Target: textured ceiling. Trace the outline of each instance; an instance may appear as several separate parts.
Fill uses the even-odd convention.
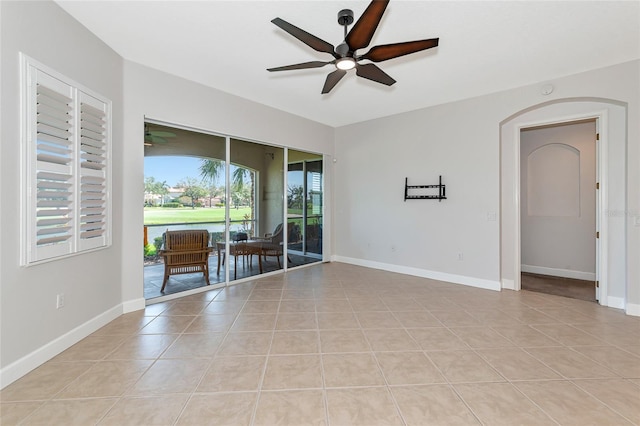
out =
[[[310,70],[269,73],[266,68],[317,60],[332,60],[330,55],[316,52],[271,23],[271,19],[279,17],[335,45],[342,41],[344,31],[337,23],[337,11],[346,8],[353,9],[357,20],[369,2],[362,1],[56,1],[59,5],[126,59],[236,95],[332,126],[339,126],[494,92],[640,58],[640,1],[498,1],[391,1],[370,45],[440,37],[439,47],[377,64],[398,83],[388,87],[357,77],[353,70],[327,95],[320,94],[326,75],[334,69],[332,65]]]

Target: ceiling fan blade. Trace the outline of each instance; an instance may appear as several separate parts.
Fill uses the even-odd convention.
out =
[[[334,71],[327,76],[324,86],[321,93],[324,94],[329,93],[342,78],[346,75],[346,70],[339,70]]]
[[[331,54],[332,55],[337,58],[337,57],[334,51],[334,46],[327,42],[295,26],[279,18],[274,18],[271,22],[287,32],[312,48],[317,51]]]
[[[319,68],[324,66],[333,62],[333,61],[326,62],[318,61],[313,61],[297,64],[291,65],[272,68],[266,69],[271,72],[276,71],[280,71],[295,70],[313,68]]]
[[[369,63],[362,65],[358,64],[356,67],[356,74],[361,77],[389,86],[393,85],[396,81],[384,72],[378,67],[374,64]]]
[[[357,59],[367,59],[373,62],[379,62],[399,57],[438,46],[439,41],[438,37],[433,39],[421,40],[415,41],[375,46],[369,50],[366,54]]]
[[[146,141],[150,141],[153,144],[158,144],[156,143],[163,144],[169,142],[165,139],[161,137],[149,134],[147,138],[145,138]]]
[[[373,0],[369,5],[349,32],[345,40],[347,43],[351,51],[367,47],[368,46],[383,15],[390,0]]]

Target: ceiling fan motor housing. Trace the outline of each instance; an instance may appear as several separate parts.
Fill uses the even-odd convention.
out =
[[[344,26],[350,25],[353,23],[354,19],[354,14],[352,10],[348,9],[344,9],[338,12],[338,21],[339,25]]]

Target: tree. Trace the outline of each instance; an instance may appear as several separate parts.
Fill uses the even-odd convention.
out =
[[[219,160],[211,159],[201,159],[201,163],[199,167],[201,177],[203,181],[207,181],[209,184],[213,184],[224,170],[224,162]]]
[[[189,197],[191,200],[191,207],[195,209],[195,201],[200,198],[207,196],[207,190],[203,187],[197,179],[192,177],[187,177],[178,182],[177,186],[183,190],[183,196]]]
[[[145,189],[145,193],[153,195],[161,195],[161,204],[164,204],[164,196],[168,194],[168,186],[166,181],[159,182],[155,180],[154,176],[150,176],[145,178],[145,183],[144,181]]]
[[[225,189],[223,187],[219,187],[212,183],[205,188],[207,192],[207,196],[209,199],[209,203],[210,207],[213,207],[213,199],[225,194],[224,193]]]
[[[304,205],[304,189],[302,185],[290,185],[288,188],[288,197],[287,195],[288,208],[293,209],[298,209],[302,210]]]

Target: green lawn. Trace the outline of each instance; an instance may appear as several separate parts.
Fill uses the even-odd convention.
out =
[[[181,223],[214,222],[223,222],[225,219],[225,208],[197,208],[193,209],[189,207],[179,208],[144,207],[144,225],[151,225]],[[230,208],[230,221],[243,220],[243,216],[246,214],[250,215],[251,209],[248,207],[238,209],[234,208]]]

